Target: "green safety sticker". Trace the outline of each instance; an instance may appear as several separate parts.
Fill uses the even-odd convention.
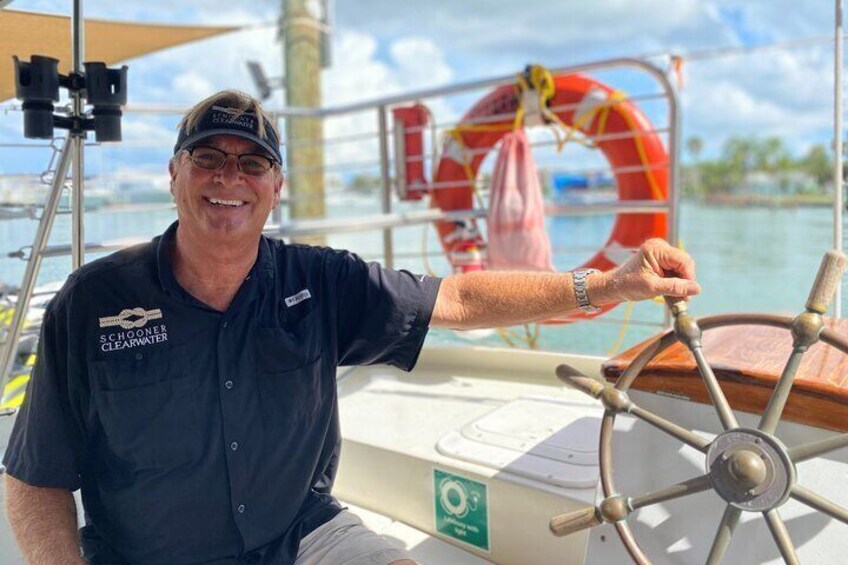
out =
[[[485,484],[460,476],[434,469],[434,495],[436,531],[442,534],[488,552],[489,548],[488,512],[487,488]]]

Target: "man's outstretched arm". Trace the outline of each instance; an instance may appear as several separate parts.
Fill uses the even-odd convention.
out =
[[[7,515],[18,545],[26,559],[27,563],[33,565],[78,565],[87,563],[80,555],[77,526],[77,515],[75,502],[72,493],[65,489],[32,486],[6,474],[5,482]]]
[[[500,272],[489,271],[450,276],[442,281],[430,325],[458,329],[501,327],[549,319],[576,310],[578,306],[571,273]],[[656,239],[646,242],[632,258],[614,270],[589,276],[585,285],[591,305],[597,306],[624,301],[636,301],[663,295],[685,298],[700,292],[700,287],[695,281],[695,266],[688,254],[672,247],[663,240]]]

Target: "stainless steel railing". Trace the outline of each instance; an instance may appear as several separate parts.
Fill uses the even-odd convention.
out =
[[[485,217],[485,207],[466,210],[444,211],[430,208],[428,202],[399,206],[392,170],[401,156],[392,154],[394,128],[390,127],[389,112],[394,106],[417,102],[428,104],[435,115],[424,157],[418,157],[429,170],[437,162],[441,136],[458,123],[455,106],[467,106],[470,95],[515,82],[515,74],[419,91],[334,107],[317,109],[271,108],[271,113],[279,120],[295,117],[321,118],[328,133],[326,137],[281,144],[287,150],[296,151],[300,146],[323,145],[326,156],[322,170],[329,185],[334,179],[343,186],[359,174],[378,189],[373,193],[375,213],[351,218],[284,219],[286,209],[276,211],[265,232],[277,238],[370,231],[382,232],[382,247],[377,256],[390,268],[397,258],[393,237],[396,229],[441,220]],[[619,214],[666,212],[669,220],[669,239],[676,242],[678,231],[680,118],[677,90],[665,69],[646,61],[623,58],[552,69],[552,74],[589,73],[634,73],[652,80],[647,92],[632,93],[627,99],[638,104],[655,105],[656,122],[652,132],[664,136],[668,151],[668,162],[661,165],[668,170],[670,185],[668,201],[624,202],[617,201],[600,204],[551,206],[553,215]],[[31,207],[43,211],[34,242],[27,250],[0,250],[4,255],[28,261],[17,304],[26,310],[42,258],[70,255],[72,245],[47,246],[52,219],[44,216],[55,216],[59,206],[59,194],[66,181],[65,177],[53,179],[51,198],[46,207],[34,202]],[[0,374],[7,375],[21,333],[23,316],[23,312],[13,320],[0,351]],[[139,139],[125,142],[111,152],[160,148],[164,157],[161,175],[140,172],[136,178],[162,179],[165,175],[164,163],[170,152],[170,142],[151,142]],[[541,167],[561,166],[561,157],[556,153],[557,141],[538,138],[531,139],[535,154]],[[139,114],[174,116],[174,124],[188,108],[177,106],[130,105],[125,110],[126,115]],[[637,166],[614,170],[603,160],[596,160],[596,164],[571,166],[569,172],[644,173],[644,167]],[[85,179],[88,186],[129,178],[130,174],[122,171],[116,173],[102,172]],[[85,246],[86,253],[112,251],[128,244],[123,241],[90,243]],[[626,132],[581,137],[587,143],[630,137]],[[52,146],[34,143],[4,144],[6,148],[29,151]],[[437,190],[450,187],[452,183],[433,183],[430,189]],[[288,174],[310,172],[308,167],[288,169]],[[75,210],[75,225],[82,225],[82,210]],[[23,175],[19,182],[35,181],[39,175]],[[7,112],[18,112],[19,106],[13,104],[2,107]],[[95,143],[85,143],[85,149],[96,151],[101,148]],[[476,180],[483,193],[486,188],[483,177]],[[313,198],[308,195],[294,195],[290,200]],[[634,319],[633,324],[652,323]],[[558,246],[557,253],[570,251]],[[506,113],[496,119],[513,117]]]

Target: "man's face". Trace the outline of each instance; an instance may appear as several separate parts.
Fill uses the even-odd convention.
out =
[[[169,167],[172,182],[170,187],[177,206],[180,227],[198,235],[211,242],[226,236],[229,241],[243,237],[254,238],[259,236],[270,212],[279,204],[282,177],[272,169],[260,177],[242,173],[235,158],[228,158],[224,166],[217,170],[207,170],[193,164],[187,153],[183,150]],[[229,154],[265,153],[256,143],[240,137],[228,135],[221,135],[208,138],[197,144],[216,148]]]

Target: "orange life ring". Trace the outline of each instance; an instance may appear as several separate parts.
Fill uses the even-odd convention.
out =
[[[555,93],[549,101],[549,108],[563,124],[592,138],[601,136],[593,142],[603,153],[614,172],[619,200],[650,200],[665,201],[668,194],[668,156],[662,141],[643,112],[618,92],[584,75],[573,74],[554,77]],[[445,143],[434,180],[430,206],[444,211],[473,209],[474,180],[487,153],[512,127],[513,116],[521,104],[516,86],[507,85],[497,89],[482,99],[466,113]],[[604,247],[579,268],[593,268],[605,271],[617,266],[630,250],[638,247],[647,239],[667,236],[668,218],[666,213],[617,214],[609,239]],[[438,220],[436,227],[444,250],[455,269],[462,272],[485,268],[484,262],[479,258],[483,241],[473,219],[459,228],[456,222]],[[569,316],[567,320],[553,320],[549,323],[559,323],[594,317],[615,306],[611,305],[594,314],[579,313]]]

